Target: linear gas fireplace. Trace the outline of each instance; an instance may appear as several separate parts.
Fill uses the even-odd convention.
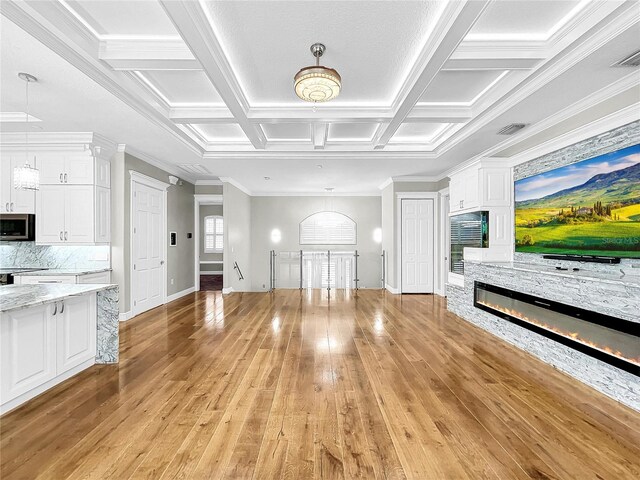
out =
[[[476,281],[474,293],[474,306],[572,348],[640,377],[640,324],[572,306]]]

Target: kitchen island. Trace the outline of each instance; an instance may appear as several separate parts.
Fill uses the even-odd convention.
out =
[[[0,288],[0,414],[8,411],[94,364],[117,363],[119,347],[118,328],[118,286],[110,284],[34,284],[30,285],[7,285]]]

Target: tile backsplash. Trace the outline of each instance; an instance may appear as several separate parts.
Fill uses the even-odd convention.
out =
[[[35,242],[2,242],[0,246],[0,267],[31,267],[54,268],[110,268],[110,246],[69,246],[65,245],[53,246],[36,245]]]

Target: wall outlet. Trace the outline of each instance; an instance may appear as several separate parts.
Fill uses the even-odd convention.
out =
[[[170,280],[170,284],[173,285],[174,285],[174,280],[172,277]]]
[[[262,284],[262,287],[263,289],[267,287],[266,286],[265,284]]]

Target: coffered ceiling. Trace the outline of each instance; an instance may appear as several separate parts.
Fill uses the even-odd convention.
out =
[[[24,1],[2,0],[2,14],[59,55],[149,123],[156,144],[133,140],[131,146],[168,164],[203,164],[205,173],[182,172],[190,180],[227,176],[254,192],[303,191],[335,187],[337,192],[370,192],[387,178],[411,175],[438,179],[459,163],[513,141],[495,133],[511,121],[530,125],[514,138],[524,140],[536,124],[555,115],[559,122],[588,108],[579,103],[592,94],[601,102],[629,90],[619,109],[639,104],[638,70],[609,67],[638,48],[640,14],[638,1],[541,0],[405,1],[158,1],[72,0]],[[308,47],[319,40],[328,47],[321,63],[338,70],[344,83],[340,96],[329,103],[313,105],[297,99],[293,90],[293,74],[314,61]],[[45,109],[33,112],[46,126],[58,131],[65,122],[61,113]],[[3,115],[20,110],[20,102],[8,100],[17,86],[3,88]],[[45,79],[57,76],[55,71],[31,72]],[[12,58],[11,68],[22,68],[19,59]],[[547,125],[547,139],[553,138],[553,125]],[[595,119],[584,115],[583,124]],[[334,173],[339,166],[345,175]]]

